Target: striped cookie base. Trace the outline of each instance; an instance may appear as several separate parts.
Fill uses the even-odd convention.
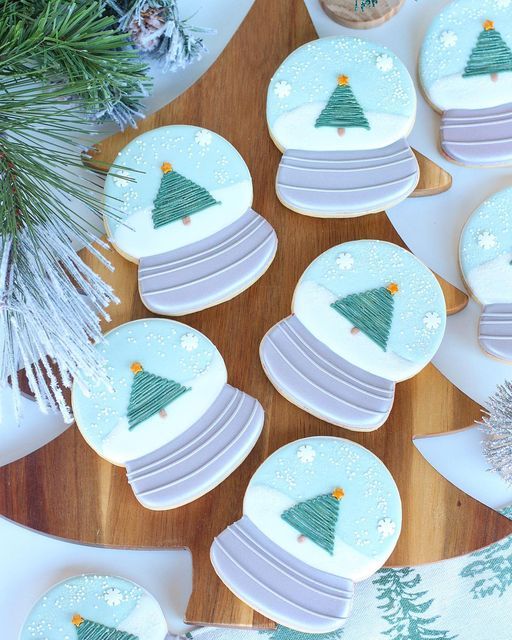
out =
[[[488,354],[495,357],[512,363],[512,304],[500,303],[484,305],[480,318],[479,327],[479,342],[482,349]]]

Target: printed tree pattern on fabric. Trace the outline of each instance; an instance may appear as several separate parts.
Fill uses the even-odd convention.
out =
[[[328,101],[328,102],[316,120],[315,127],[321,127],[325,126],[341,128],[360,127],[370,130],[370,126],[362,108],[356,98],[350,86],[348,77],[343,75],[338,78],[338,84]]]
[[[484,549],[473,552],[469,557],[473,559],[469,564],[462,568],[460,574],[461,578],[468,578],[474,581],[470,591],[474,599],[479,599],[491,597],[502,597],[512,585],[512,536],[511,536]]]
[[[269,637],[269,640],[340,640],[343,636],[344,632],[342,628],[333,632],[319,634],[311,634],[293,630],[281,625],[277,625],[275,629]],[[260,631],[260,635],[267,635],[269,631]]]
[[[394,301],[393,297],[398,291],[398,286],[393,283],[385,287],[381,287],[357,294],[351,294],[332,303],[331,307],[351,322],[381,348],[386,352],[393,317]]]
[[[425,599],[426,591],[418,589],[422,577],[412,568],[407,568],[397,569],[381,569],[373,583],[377,588],[378,594],[376,599],[384,603],[378,606],[384,613],[382,617],[390,625],[384,632],[385,636],[391,640],[453,640],[458,636],[450,635],[450,631],[437,629],[432,627],[439,619],[439,615],[431,616],[425,615],[433,604],[433,599]]]
[[[478,75],[482,75],[495,74],[501,72],[512,71],[512,51],[503,39],[499,32],[495,30],[493,21],[489,20],[484,23],[484,27],[471,54],[462,77],[470,77]]]
[[[152,220],[155,229],[184,218],[220,203],[212,197],[208,191],[199,185],[185,177],[173,169],[171,164],[166,162],[161,167],[163,174],[158,192],[153,204]]]
[[[144,371],[140,363],[133,363],[131,367],[134,377],[130,395],[127,413],[127,417],[130,430],[146,420],[160,411],[183,394],[190,390],[179,383],[148,372]]]
[[[281,515],[282,519],[284,520],[303,535],[332,555],[334,551],[335,530],[339,514],[339,502],[343,494],[338,494],[336,489],[332,494],[326,494],[301,502],[286,510]]]
[[[359,10],[358,9],[362,12],[364,12],[366,8],[373,8],[378,5],[378,0],[355,0],[355,11]]]
[[[79,616],[74,616],[72,623],[76,626],[77,636],[77,640],[139,640],[138,636],[110,627],[88,620],[84,619]]]

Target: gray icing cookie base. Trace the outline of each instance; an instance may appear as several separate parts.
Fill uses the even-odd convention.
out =
[[[277,389],[288,399],[312,414],[333,424],[355,430],[368,431],[374,430],[383,424],[391,411],[394,398],[395,383],[372,374],[350,363],[335,353],[309,332],[296,316],[291,315],[274,326],[264,337],[260,346],[260,357],[266,374]]]
[[[512,362],[512,304],[502,303],[484,305],[480,318],[479,327],[479,342],[482,349],[488,354],[497,358]]]
[[[274,229],[265,219],[249,208],[242,216],[229,225],[209,237],[178,249],[156,255],[141,258],[139,265],[139,291],[144,305],[154,313],[174,316],[183,315],[204,309],[232,298],[254,283],[266,270],[274,258],[277,247],[277,239]]]
[[[490,166],[503,165],[512,163],[512,103],[492,108],[473,110],[449,110],[443,113],[441,127],[441,149],[449,159],[465,165]]]
[[[209,409],[196,423],[171,442],[146,455],[126,463],[127,477],[136,497],[143,506],[156,510],[172,509],[188,503],[214,488],[239,466],[252,449],[261,433],[264,421],[264,412],[258,401],[230,385],[226,385]]]
[[[305,151],[290,149],[285,151],[278,169],[276,187],[277,195],[284,205],[293,210],[317,216],[354,216],[383,210],[406,198],[416,188],[419,178],[419,167],[415,156],[405,139],[401,139],[387,147],[363,151]]]
[[[314,568],[295,557],[276,544],[260,531],[248,517],[244,517],[224,530],[213,542],[210,555],[215,570],[223,582],[242,600],[255,609],[276,622],[290,628],[307,633],[325,633],[333,631],[343,626],[351,612],[354,588],[353,581]]]

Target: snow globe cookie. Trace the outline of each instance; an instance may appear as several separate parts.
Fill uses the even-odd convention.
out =
[[[105,183],[105,198],[118,213],[116,218],[104,216],[110,242],[123,256],[139,265],[138,280],[141,299],[148,309],[158,314],[178,316],[198,311],[231,299],[253,284],[267,269],[273,260],[277,247],[277,236],[269,223],[251,208],[253,196],[252,179],[243,158],[229,142],[214,132],[194,126],[174,125],[151,130],[131,141],[117,156],[114,164],[127,169],[111,168]]]
[[[470,166],[490,166],[512,164],[512,0],[454,0],[443,9],[430,26],[421,50],[419,65],[420,79],[427,98],[434,108],[442,113],[440,146],[443,153],[451,161]]]
[[[129,322],[107,333],[103,342],[97,346],[107,363],[110,386],[87,379],[75,381],[72,390],[72,405],[77,425],[88,444],[100,455],[113,464],[126,467],[128,480],[137,499],[143,506],[155,510],[172,509],[193,501],[218,485],[241,464],[255,444],[262,430],[264,419],[263,408],[254,398],[227,384],[227,371],[222,357],[217,349],[204,335],[188,326],[172,320],[154,318]]]
[[[459,253],[462,275],[468,289],[472,295],[482,306],[479,324],[478,337],[481,348],[489,355],[512,363],[512,187],[491,196],[470,216],[461,234]]]
[[[276,180],[277,195],[283,204],[293,211],[319,217],[349,217],[382,211],[402,201],[416,188],[419,178],[418,163],[406,139],[415,122],[416,96],[412,80],[406,68],[393,52],[384,47],[359,38],[331,37],[317,40],[302,46],[288,56],[270,81],[267,100],[267,119],[270,135],[283,154]]]
[[[354,584],[369,577],[385,563],[396,545],[401,530],[401,502],[397,487],[390,473],[379,459],[364,447],[344,439],[332,437],[311,437],[289,443],[272,454],[255,472],[245,493],[242,518],[223,531],[214,541],[211,548],[211,561],[219,577],[234,594],[253,608],[281,625],[306,633],[327,633],[342,627],[351,613]]]
[[[85,574],[68,578],[54,586],[38,601],[30,613],[20,632],[19,640],[163,640],[167,637],[168,629],[164,615],[157,601],[146,590],[129,580],[117,577]]]
[[[441,288],[433,274],[411,253],[392,243],[369,240],[359,240],[335,246],[318,257],[306,270],[297,284],[292,303],[292,314],[272,327],[264,337],[260,346],[260,358],[266,374],[278,391],[290,401],[312,414],[330,423],[353,430],[370,431],[378,428],[385,422],[392,408],[396,383],[414,376],[430,362],[441,343],[446,323],[446,306]]]

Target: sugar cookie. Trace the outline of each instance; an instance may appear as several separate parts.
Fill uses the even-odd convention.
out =
[[[162,319],[147,319],[126,323],[106,334],[105,341],[97,347],[106,361],[112,389],[90,380],[75,381],[72,391],[72,404],[77,425],[89,445],[113,464],[125,466],[129,482],[139,502],[149,509],[171,509],[192,501],[214,488],[238,467],[252,449],[262,430],[264,416],[262,406],[253,398],[227,384],[227,371],[222,357],[214,345],[201,333],[179,322]],[[81,390],[86,384],[88,391]]]
[[[416,96],[412,79],[402,62],[388,49],[359,38],[332,37],[317,40],[302,46],[288,56],[271,79],[267,99],[267,121],[271,137],[284,154],[278,169],[276,184],[277,195],[285,206],[297,212],[320,217],[349,217],[380,211],[396,204],[407,197],[415,188],[419,179],[418,163],[406,139],[414,123],[416,111]]]
[[[115,163],[128,169],[111,168],[104,185],[107,201],[119,209],[121,220],[105,217],[109,239],[122,255],[139,264],[138,279],[141,298],[146,307],[155,313],[176,316],[195,312],[233,298],[254,283],[267,269],[273,260],[277,246],[276,234],[268,222],[251,209],[253,194],[251,177],[245,162],[233,146],[218,134],[195,126],[173,125],[149,131],[129,143],[117,156]]]
[[[483,306],[480,318],[478,336],[480,345],[486,353],[497,358],[512,362],[512,187],[491,196],[470,216],[461,234],[459,251],[461,271],[467,287],[472,295]]]
[[[239,598],[258,611],[282,625],[305,633],[325,633],[340,628],[350,614],[355,583],[367,578],[383,565],[395,547],[401,528],[401,505],[399,493],[391,474],[377,457],[361,446],[344,439],[332,437],[312,437],[289,443],[271,455],[259,468],[251,479],[245,494],[242,518],[227,528],[215,539],[211,549],[211,559],[218,576]]]
[[[356,430],[369,431],[377,428],[385,422],[392,407],[396,382],[412,377],[425,367],[435,354],[442,340],[446,321],[446,307],[441,288],[432,273],[411,253],[392,243],[368,240],[359,240],[336,246],[322,254],[307,268],[296,287],[292,305],[292,315],[276,324],[265,336],[259,349],[262,365],[269,379],[286,398],[312,414],[333,424]]]
[[[146,590],[132,582],[123,578],[100,575],[79,575],[67,579],[55,585],[39,600],[30,613],[19,635],[20,640],[164,640],[168,632],[166,621],[159,604]]]
[[[442,113],[440,148],[449,160],[465,165],[482,166],[509,165],[512,161],[512,0],[454,0],[443,9],[430,26],[421,50],[419,64],[420,79],[427,98],[434,108]]]

